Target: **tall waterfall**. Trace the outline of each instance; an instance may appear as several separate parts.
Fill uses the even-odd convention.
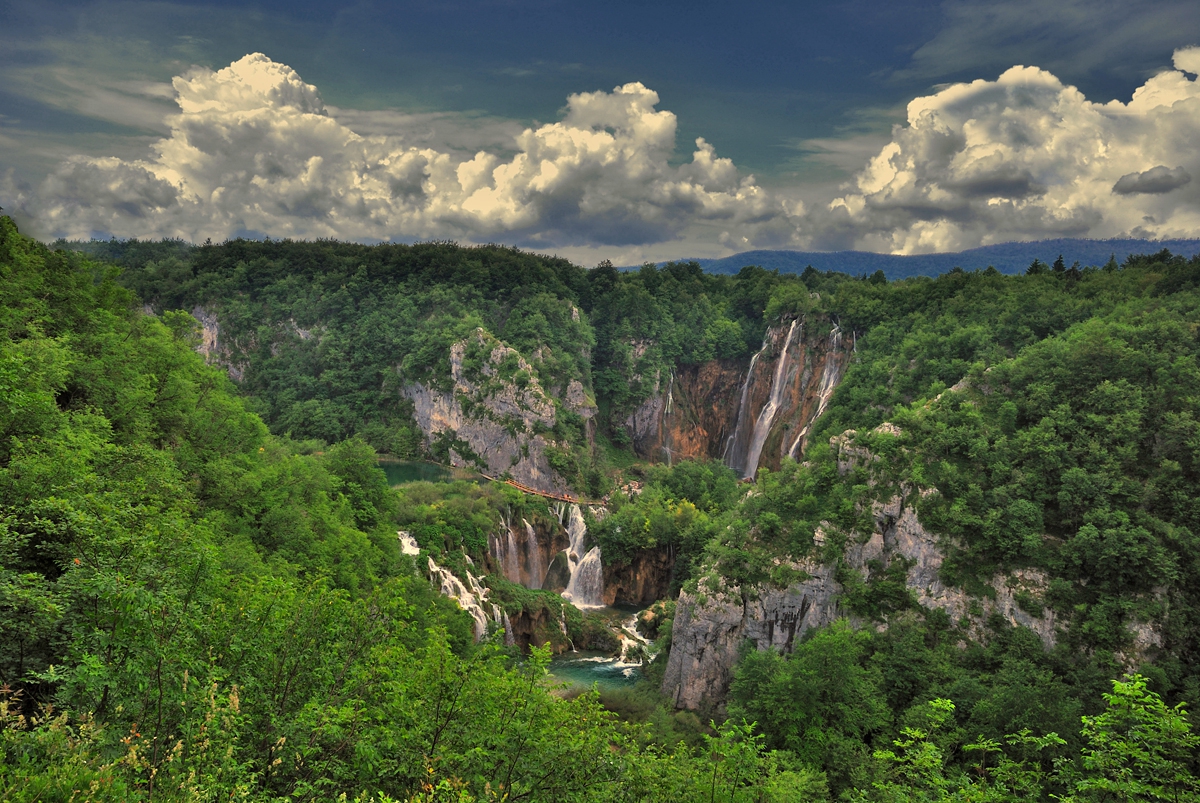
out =
[[[840,379],[841,365],[838,356],[841,345],[842,335],[839,325],[835,324],[830,336],[830,348],[824,367],[820,386],[817,393],[818,403],[815,411],[805,426],[801,428],[786,454],[794,459],[797,455],[797,451],[812,425],[820,418],[827,406]]]
[[[769,348],[769,339],[765,339],[759,351],[752,356],[741,391],[736,421],[734,430],[727,440],[722,460],[729,467],[739,471],[743,469],[744,463],[741,458],[745,454],[750,431],[749,391],[752,381],[755,366],[759,358]]]
[[[527,520],[522,519],[526,532],[527,564],[529,575],[529,589],[540,589],[544,580],[546,572],[546,567],[542,558],[535,531],[531,524]]]
[[[673,412],[673,391],[675,380],[675,371],[672,369],[667,387],[667,394],[661,418],[661,430],[663,434],[663,444],[662,448],[666,456],[668,468],[673,464],[673,454],[670,441],[672,431],[666,420]]]
[[[745,465],[742,472],[743,479],[753,479],[757,469],[762,450],[776,412],[782,399],[787,365],[787,352],[799,319],[794,319],[790,326],[778,358],[772,382],[770,395],[756,421]]]
[[[567,528],[569,538],[568,563],[571,578],[561,596],[580,608],[595,607],[603,607],[603,576],[600,547],[595,546],[583,554],[587,530],[579,506],[573,503],[569,509]]]

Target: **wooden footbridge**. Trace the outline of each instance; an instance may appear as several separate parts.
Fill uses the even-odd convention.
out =
[[[428,460],[410,462],[421,462],[454,472],[462,472],[493,482],[506,484],[524,493],[570,504],[582,504],[591,505],[604,504],[604,500],[597,501],[563,492],[545,491],[524,484],[510,478],[505,478],[489,475],[476,469],[472,470],[465,467],[448,465]],[[458,478],[465,478],[461,473]]]
[[[557,493],[550,491],[545,491],[536,489],[518,482],[512,479],[503,479],[495,477],[479,472],[479,476],[494,482],[501,482],[517,489],[527,494],[534,495],[557,501],[575,504],[580,503],[588,504],[588,500],[565,493]]]

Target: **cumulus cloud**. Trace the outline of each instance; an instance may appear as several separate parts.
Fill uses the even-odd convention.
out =
[[[1176,50],[1174,54],[1173,62],[1177,70],[1193,74],[1200,74],[1200,47],[1194,46]]]
[[[908,103],[906,120],[848,184],[819,198],[783,186],[770,194],[700,138],[683,164],[675,157],[676,117],[658,107],[658,94],[639,83],[569,96],[561,121],[525,128],[492,118],[458,122],[439,116],[332,109],[289,67],[253,53],[218,71],[195,69],[172,82],[178,110],[145,159],[72,157],[35,189],[9,190],[9,198],[50,236],[87,237],[97,234],[218,240],[240,234],[369,240],[437,238],[507,242],[571,254],[634,259],[767,248],[857,249],[898,253],[950,251],[998,242],[1066,236],[1194,237],[1200,234],[1200,171],[1200,47],[1175,51],[1174,67],[1148,79],[1127,102],[1095,103],[1042,68],[1017,66],[992,79],[948,86]]]
[[[173,236],[196,241],[253,232],[277,236],[370,239],[456,237],[474,241],[497,238],[533,245],[658,243],[701,221],[727,226],[752,225],[772,215],[771,203],[765,192],[700,138],[689,162],[674,167],[676,117],[657,108],[658,94],[639,83],[570,96],[562,121],[520,131],[505,158],[483,149],[467,159],[393,134],[359,133],[347,125],[355,115],[329,112],[316,89],[290,68],[256,52],[218,71],[196,69],[173,80],[179,112],[169,120],[169,134],[153,144],[153,156],[139,160],[75,157],[67,161],[23,202],[45,230],[67,237],[86,237],[98,231],[123,236]]]
[[[998,242],[1061,236],[1195,237],[1200,231],[1200,189],[1189,180],[1200,168],[1200,84],[1186,74],[1200,65],[1200,48],[1177,51],[1174,69],[1159,73],[1136,90],[1129,102],[1094,103],[1044,69],[1016,66],[994,80],[953,85],[909,103],[906,125],[896,127],[891,140],[856,177],[847,192],[801,224],[797,237],[807,244],[827,248],[853,247],[898,253],[950,251]]]

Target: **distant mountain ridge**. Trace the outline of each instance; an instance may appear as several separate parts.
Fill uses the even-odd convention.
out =
[[[858,251],[825,252],[780,250],[753,250],[718,259],[678,260],[698,262],[707,273],[734,274],[749,264],[786,273],[801,273],[809,265],[820,271],[836,271],[855,275],[882,270],[890,280],[919,276],[937,276],[959,266],[965,270],[985,269],[990,266],[1005,274],[1023,273],[1035,257],[1049,264],[1061,254],[1068,267],[1077,260],[1081,266],[1104,265],[1113,255],[1120,264],[1128,255],[1156,253],[1165,248],[1176,254],[1190,257],[1200,253],[1200,239],[1143,240],[1139,239],[1115,239],[1099,240],[1061,238],[1040,241],[1003,243],[956,252],[915,255],[895,255]]]

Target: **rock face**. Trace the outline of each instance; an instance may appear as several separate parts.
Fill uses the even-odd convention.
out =
[[[195,350],[202,355],[208,363],[223,367],[232,381],[241,382],[244,378],[246,365],[233,360],[232,351],[227,343],[222,341],[220,325],[216,313],[198,305],[192,311],[192,315],[201,326],[200,341]]]
[[[777,469],[785,454],[796,458],[803,452],[811,425],[824,411],[843,374],[853,347],[853,337],[844,338],[839,327],[827,320],[789,320],[769,329],[761,349],[749,361],[725,360],[680,367],[671,375],[659,378],[653,394],[628,417],[624,424],[636,451],[643,458],[669,462],[684,459],[719,459],[748,477],[760,466]]]
[[[604,582],[603,598],[606,605],[616,605],[645,606],[668,596],[674,564],[674,556],[665,548],[640,551],[629,564],[607,564],[603,566]]]
[[[565,652],[571,646],[567,637],[562,631],[559,620],[555,619],[548,609],[542,608],[534,611],[523,610],[509,617],[512,643],[520,647],[523,653],[528,654],[532,645],[542,646],[548,644],[555,655]]]
[[[596,404],[589,398],[583,385],[580,381],[574,379],[569,381],[562,395],[563,404],[566,409],[580,416],[584,422],[585,433],[590,443],[594,445],[595,431],[595,424],[594,419],[598,411]]]
[[[741,643],[749,638],[758,649],[774,648],[789,651],[798,636],[809,628],[822,626],[835,620],[839,614],[836,596],[840,588],[833,578],[834,566],[810,566],[810,579],[783,591],[767,591],[755,600],[744,600],[736,593],[718,594],[701,601],[694,594],[680,593],[672,634],[672,643],[662,687],[663,694],[671,697],[676,707],[694,710],[710,709],[721,704],[726,697]]]
[[[794,564],[809,577],[785,590],[762,590],[755,599],[745,599],[734,589],[702,599],[684,592],[679,598],[670,653],[661,690],[681,708],[706,709],[720,705],[726,697],[741,642],[748,640],[758,649],[789,651],[806,630],[826,625],[849,614],[838,605],[842,587],[836,580],[837,564],[808,561]],[[1019,608],[1015,596],[1023,591],[1037,598],[1046,586],[1046,576],[1030,569],[992,578],[995,598],[972,599],[961,589],[946,586],[938,576],[944,557],[935,536],[922,526],[915,511],[897,496],[885,504],[875,504],[875,530],[865,542],[847,544],[841,563],[865,578],[898,557],[907,563],[907,584],[921,607],[944,610],[956,622],[964,620],[977,637],[983,635],[986,620],[997,613],[1012,624],[1031,628],[1049,648],[1057,639],[1054,612],[1047,610],[1038,618]],[[826,534],[819,528],[814,538],[820,545]]]
[[[659,388],[625,420],[625,426],[636,452],[645,459],[672,462],[688,459],[697,460],[720,459],[723,446],[733,428],[737,413],[736,404],[746,367],[745,361],[731,360],[715,360],[696,365],[679,366],[666,380],[666,388]]]
[[[456,466],[475,465],[489,475],[498,476],[507,472],[518,482],[541,491],[564,493],[567,489],[565,481],[549,464],[548,451],[554,444],[542,433],[553,427],[556,417],[555,405],[539,384],[534,370],[515,350],[500,343],[480,328],[470,337],[453,345],[450,351],[450,388],[445,390],[419,383],[406,384],[402,393],[413,403],[416,422],[431,441],[444,434],[468,447],[461,452],[451,447],[449,460]],[[472,368],[465,367],[468,349],[475,353],[483,352],[482,364]]]

